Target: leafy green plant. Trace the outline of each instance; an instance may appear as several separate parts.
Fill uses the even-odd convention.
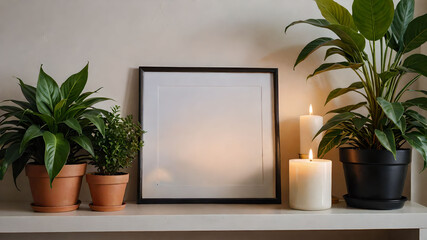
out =
[[[114,106],[111,112],[105,112],[102,114],[105,122],[105,135],[99,131],[95,132],[93,141],[94,145],[95,154],[90,163],[96,167],[99,175],[113,175],[118,174],[120,169],[128,167],[136,156],[143,145],[141,138],[144,132],[139,124],[133,123],[133,119],[132,115],[129,115],[124,118],[122,118],[119,112],[120,108],[119,106]]]
[[[4,100],[14,105],[1,105],[0,110],[5,111],[0,117],[0,179],[3,179],[8,167],[12,166],[14,180],[16,185],[16,179],[31,158],[35,163],[45,165],[51,183],[66,163],[71,164],[88,159],[94,152],[90,137],[96,128],[102,134],[106,133],[103,120],[98,115],[105,110],[93,108],[94,104],[109,99],[102,97],[88,97],[100,90],[82,93],[88,79],[88,64],[81,71],[71,76],[59,87],[56,81],[45,73],[41,65],[38,81],[36,87],[27,85],[19,78],[19,85],[26,101],[14,100]]]
[[[359,94],[366,100],[359,103],[345,106],[328,112],[336,114],[324,125],[318,133],[325,132],[319,147],[319,155],[322,156],[333,148],[346,144],[362,149],[386,149],[396,155],[396,149],[400,149],[406,141],[421,154],[424,160],[424,169],[427,165],[427,119],[418,113],[418,109],[427,110],[427,97],[419,97],[404,101],[400,99],[421,76],[427,76],[427,56],[420,54],[412,54],[403,60],[403,55],[421,46],[427,39],[427,13],[414,19],[414,0],[401,0],[394,9],[393,0],[353,0],[352,14],[346,9],[332,0],[316,0],[317,5],[324,19],[311,19],[294,22],[287,26],[285,30],[296,24],[303,23],[330,30],[337,35],[337,39],[326,37],[317,38],[305,46],[297,58],[294,67],[318,49],[325,46],[330,47],[326,52],[325,60],[333,55],[341,56],[345,61],[321,64],[308,78],[327,71],[339,69],[351,69],[359,79],[348,87],[333,89],[328,96],[325,104],[338,97],[351,92]],[[365,53],[365,45],[370,47],[369,53]],[[401,77],[409,75],[409,81]],[[426,96],[427,91],[418,90]]]

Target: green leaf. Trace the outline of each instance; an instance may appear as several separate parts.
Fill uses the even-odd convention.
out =
[[[369,121],[369,119],[365,117],[359,117],[361,118],[356,117],[352,119],[352,121],[357,130],[361,130],[365,124]]]
[[[350,119],[354,118],[355,114],[350,112],[344,112],[346,113],[341,113],[336,115],[330,119],[327,123],[322,126],[322,127],[316,134],[313,138],[313,139],[317,137],[321,132],[328,130],[336,126],[341,123]]]
[[[7,170],[8,166],[17,160],[21,155],[19,152],[20,143],[15,143],[11,145],[6,149],[3,161],[1,162],[0,175],[0,180],[2,180]]]
[[[413,50],[421,46],[427,39],[427,14],[425,14],[421,16],[416,18],[409,23],[403,38],[404,42],[404,46],[403,53],[405,53]]]
[[[307,77],[307,79],[312,77],[318,74],[329,71],[333,70],[349,68],[356,69],[357,69],[364,64],[358,63],[339,62],[335,63],[327,63],[323,64],[317,68],[314,72]]]
[[[82,129],[80,124],[78,120],[74,118],[70,118],[64,121],[64,123],[69,127],[74,130],[80,135],[82,134]]]
[[[394,136],[393,131],[389,128],[388,128],[383,131],[376,129],[375,130],[375,134],[383,147],[384,147],[393,154],[393,155],[396,160],[396,145]]]
[[[391,103],[380,97],[378,97],[377,100],[378,103],[381,107],[386,115],[390,120],[397,125],[399,125],[400,120],[403,115],[404,111],[404,108],[402,104],[398,102]]]
[[[354,24],[353,19],[351,15],[348,10],[339,4],[332,0],[315,0],[319,9],[320,10],[322,15],[329,23],[333,24],[337,24],[346,26],[352,29],[357,31],[356,25]]]
[[[67,99],[63,99],[56,104],[54,108],[53,115],[56,121],[61,121],[65,111],[67,110],[63,108],[66,108],[67,104]]]
[[[405,59],[403,64],[402,65],[407,68],[411,70],[424,76],[427,76],[427,56],[422,54],[413,54]]]
[[[105,136],[105,124],[103,120],[99,117],[95,115],[89,114],[83,114],[82,116],[87,119],[96,126],[100,133],[104,136]]]
[[[40,72],[36,92],[36,100],[37,108],[40,113],[47,115],[52,116],[53,111],[55,106],[61,99],[59,88],[56,82],[48,75],[44,72],[41,65]]]
[[[68,141],[64,137],[62,133],[54,134],[48,131],[43,132],[43,137],[45,144],[45,149],[44,160],[46,169],[48,173],[50,180],[50,184],[52,188],[52,183],[54,179],[59,173],[67,161],[70,150],[70,146]]]
[[[19,152],[22,153],[23,153],[27,146],[29,142],[30,141],[35,138],[39,137],[43,135],[43,133],[37,125],[31,125],[26,131],[22,139],[20,146]]]
[[[391,25],[391,29],[394,35],[402,46],[403,48],[403,37],[408,25],[412,20],[414,15],[414,0],[400,0],[396,7],[393,20]]]
[[[335,54],[337,54],[343,56],[346,60],[350,62],[354,62],[354,58],[346,52],[340,48],[332,47],[333,48],[329,48],[326,52],[324,59],[325,60],[329,57]]]
[[[89,107],[95,104],[103,101],[112,100],[111,98],[101,97],[96,97],[92,98],[89,98],[85,100],[78,104],[80,104],[84,106]]]
[[[350,112],[366,105],[368,103],[366,102],[362,102],[352,105],[345,106],[337,109],[332,110],[327,112],[326,114],[333,113],[337,113]]]
[[[306,23],[317,27],[324,28],[328,29],[332,31],[344,42],[350,45],[352,48],[357,49],[362,52],[365,46],[365,38],[354,30],[346,26],[344,26],[336,24],[330,24],[327,20],[323,19],[309,19],[307,20],[302,20],[293,22],[290,24],[285,28],[285,33],[289,27],[300,23]]]
[[[83,135],[79,136],[71,137],[71,140],[75,142],[88,152],[93,156],[95,156],[93,147],[90,139],[87,137]]]
[[[423,97],[421,97],[417,98],[411,99],[405,102],[406,105],[412,106],[416,106],[421,108],[425,110],[427,110],[427,98]]]
[[[399,73],[399,71],[393,70],[388,70],[390,71],[386,71],[379,74],[379,76],[383,83],[386,83],[387,82],[392,78],[398,75]]]
[[[11,99],[9,100],[5,100],[2,102],[12,102],[17,105],[21,107],[23,110],[27,109],[31,109],[31,105],[27,102],[16,100]]]
[[[13,162],[12,166],[13,176],[15,187],[19,190],[17,183],[17,178],[23,170],[25,167],[31,156],[31,154],[23,154],[20,158]]]
[[[342,130],[338,129],[334,129],[329,131],[323,136],[323,137],[320,143],[319,144],[318,157],[321,158],[328,152],[335,147],[339,146],[342,138]]]
[[[60,92],[62,97],[62,99],[67,99],[67,104],[65,105],[68,105],[75,101],[79,97],[83,90],[86,84],[88,76],[88,63],[81,71],[77,73],[72,75],[62,84],[60,88]]]
[[[363,88],[364,86],[362,82],[353,82],[349,87],[345,88],[337,88],[331,91],[328,96],[326,100],[325,105],[333,99],[337,97],[352,91]]]
[[[82,93],[75,101],[76,103],[80,103],[81,102],[91,95],[98,92],[101,88],[102,90],[102,87],[94,91]]]
[[[407,110],[406,110],[405,114],[409,116],[426,127],[427,129],[427,120],[424,116],[413,110],[409,110],[411,109]]]
[[[36,101],[36,88],[35,88],[32,86],[25,84],[21,79],[17,78],[19,80],[19,84],[22,92],[24,96],[30,104],[31,105],[33,110],[34,110],[37,108]]]
[[[396,35],[395,37],[391,30],[392,29],[389,29],[385,36],[384,35],[386,42],[388,42],[387,46],[391,48],[397,52],[399,51],[400,47],[398,43],[397,44]]]
[[[320,38],[318,38],[312,41],[305,46],[300,53],[294,65],[294,70],[297,65],[308,57],[308,56],[319,48],[323,46],[324,46],[324,44],[329,42],[333,40],[332,38],[324,37]]]
[[[394,10],[394,5],[392,0],[354,0],[352,8],[353,15],[353,19],[355,24],[359,30],[366,39],[375,41],[381,39],[385,35],[391,24],[393,20]]]
[[[423,170],[425,170],[427,166],[427,142],[426,137],[424,134],[417,132],[409,132],[403,136],[408,143],[420,153],[424,160],[424,166]]]

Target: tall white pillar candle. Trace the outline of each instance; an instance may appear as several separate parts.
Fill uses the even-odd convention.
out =
[[[289,199],[290,207],[294,209],[305,210],[323,210],[331,207],[331,189],[332,179],[331,175],[332,169],[332,164],[330,160],[316,159],[311,160],[309,159],[291,159],[289,162]]]
[[[318,135],[313,141],[313,138],[318,131],[320,130],[323,125],[323,116],[312,115],[312,107],[310,104],[310,115],[304,115],[300,116],[300,154],[308,155],[309,149],[313,149],[314,156],[317,156],[318,152],[318,147],[322,137],[322,134]]]

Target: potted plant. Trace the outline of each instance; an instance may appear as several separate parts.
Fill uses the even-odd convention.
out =
[[[427,14],[413,19],[414,11],[414,0],[401,0],[394,9],[393,0],[354,0],[352,6],[352,14],[346,9],[332,0],[315,0],[324,19],[310,19],[291,23],[285,30],[298,23],[305,23],[330,30],[337,35],[337,39],[326,37],[317,38],[305,46],[297,58],[295,66],[322,46],[330,47],[326,52],[325,59],[333,55],[341,56],[344,61],[325,63],[319,66],[308,78],[327,71],[339,69],[348,69],[353,71],[359,80],[346,87],[332,90],[328,96],[325,104],[342,95],[353,92],[361,95],[365,100],[327,112],[335,114],[319,131],[325,133],[319,145],[319,155],[322,156],[334,147],[349,146],[340,149],[340,159],[343,163],[347,186],[348,194],[344,196],[348,205],[353,207],[379,209],[390,209],[402,207],[405,199],[402,194],[407,167],[411,159],[411,151],[402,147],[407,143],[419,152],[425,161],[424,168],[427,162],[427,120],[419,113],[419,109],[427,110],[427,97],[418,97],[403,101],[402,98],[419,78],[427,75],[427,56],[420,54],[403,55],[421,46],[427,40]],[[425,95],[427,91],[413,90]],[[368,45],[370,51],[365,51]]]
[[[30,186],[34,201],[31,205],[35,211],[50,212],[58,212],[69,211],[77,209],[80,203],[78,199],[82,178],[86,170],[86,163],[82,162],[95,154],[89,136],[96,130],[104,135],[104,122],[98,115],[102,110],[93,107],[94,104],[108,99],[101,97],[88,97],[98,91],[82,93],[87,81],[88,73],[88,64],[81,71],[71,76],[59,87],[56,81],[51,77],[40,66],[40,72],[36,88],[26,84],[18,78],[21,90],[26,100],[6,100],[14,105],[1,105],[0,110],[6,112],[1,115],[0,130],[0,180],[4,177],[7,170],[11,165],[15,182],[19,174],[25,169],[30,182]]]
[[[95,132],[93,137],[94,149],[95,154],[89,163],[97,168],[97,173],[90,173],[86,175],[86,179],[89,185],[92,199],[92,203],[89,205],[92,210],[99,211],[118,211],[124,209],[125,205],[123,201],[126,188],[129,177],[129,173],[121,172],[121,169],[129,167],[143,145],[141,138],[144,132],[139,124],[134,123],[131,114],[124,118],[119,114],[120,106],[114,106],[111,112],[102,113],[105,124],[105,134],[99,131]]]

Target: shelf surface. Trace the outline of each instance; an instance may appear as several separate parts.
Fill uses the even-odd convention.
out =
[[[408,201],[402,209],[385,211],[379,210],[367,210],[348,208],[343,201],[333,205],[332,209],[321,211],[301,211],[288,209],[281,205],[244,205],[208,204],[140,205],[132,203],[128,203],[125,209],[119,212],[95,212],[90,210],[87,203],[83,203],[78,211],[63,213],[37,213],[32,211],[29,203],[21,202],[0,202],[0,233],[58,232],[104,232],[145,231],[233,231],[256,230],[339,230],[362,229],[427,229],[427,208],[416,203]]]

